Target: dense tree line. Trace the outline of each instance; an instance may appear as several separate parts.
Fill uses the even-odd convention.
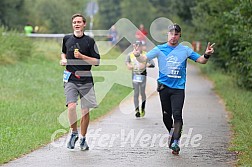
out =
[[[34,26],[39,26],[39,32],[46,33],[67,33],[71,31],[71,18],[70,20],[71,15],[77,12],[82,13],[84,12],[86,4],[89,0],[75,0],[71,1],[67,0],[59,0],[61,1],[55,0],[0,0],[0,24],[8,29],[13,29],[17,30],[22,33],[24,27],[28,22]]]
[[[252,90],[252,56],[249,55],[252,48],[252,32],[252,0],[223,0],[219,1],[205,0],[142,0],[138,1],[132,0],[92,0],[93,2],[97,2],[99,6],[99,11],[94,17],[94,22],[93,29],[109,29],[111,25],[121,18],[128,18],[137,26],[142,22],[148,30],[153,20],[159,17],[165,17],[181,25],[183,30],[183,40],[190,41],[197,40],[201,41],[204,49],[206,41],[216,42],[216,51],[212,59],[217,67],[223,69],[234,76],[236,82],[241,86]],[[25,24],[29,22],[40,27],[39,31],[43,33],[67,33],[71,32],[70,16],[75,12],[85,13],[87,5],[91,0],[29,0],[0,0],[0,24],[8,29],[13,29],[22,32]],[[89,29],[89,23],[86,28]],[[87,16],[88,22],[90,18]]]
[[[216,42],[216,51],[213,57],[216,66],[224,70],[229,74],[233,75],[238,85],[251,90],[252,88],[252,58],[251,54],[252,44],[252,1],[250,0],[226,0],[218,1],[204,0],[196,0],[196,6],[192,8],[194,28],[197,33],[197,37],[202,40],[207,41],[211,41]]]

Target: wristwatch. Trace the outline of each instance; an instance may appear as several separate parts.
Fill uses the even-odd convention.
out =
[[[211,55],[204,54],[204,58],[207,59],[209,59]]]

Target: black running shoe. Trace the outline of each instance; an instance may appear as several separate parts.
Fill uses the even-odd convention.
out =
[[[135,115],[138,119],[140,116],[140,112],[138,111],[136,111]]]

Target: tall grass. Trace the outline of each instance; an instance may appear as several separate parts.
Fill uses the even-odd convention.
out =
[[[252,126],[251,122],[252,118],[252,111],[251,113],[252,105],[252,92],[238,87],[232,76],[222,72],[219,70],[214,68],[213,64],[208,64],[207,66],[201,67],[202,71],[209,76],[210,79],[214,81],[215,85],[215,91],[221,96],[225,103],[227,111],[231,113],[231,119],[230,121],[234,134],[230,148],[230,150],[238,152],[238,165],[245,166],[252,166],[252,158],[251,160],[252,154]]]
[[[0,65],[3,64],[14,64],[19,61],[25,60],[27,58],[31,56],[32,46],[33,48],[32,42],[30,39],[14,31],[8,31],[8,33],[4,27],[0,27],[0,44],[1,42],[0,49]]]

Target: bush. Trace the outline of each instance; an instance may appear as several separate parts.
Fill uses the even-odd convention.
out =
[[[252,19],[252,10],[251,12],[252,4],[247,0],[243,1],[240,1],[239,5],[237,6],[230,12],[229,17],[232,18],[234,24],[230,27],[232,27],[232,32],[231,32],[238,40],[234,49],[237,54],[233,56],[234,71],[236,74],[236,79],[239,86],[252,90],[252,61],[251,54],[252,46],[251,42],[252,38],[251,32],[252,34],[252,27],[251,23]]]
[[[19,61],[24,60],[29,57],[31,56],[33,46],[31,40],[25,36],[16,32],[17,31],[8,31],[8,33],[4,27],[1,27],[0,30],[0,44],[1,42],[0,49],[0,64],[14,64]]]
[[[232,73],[236,83],[241,87],[252,91],[252,60],[251,56],[252,44],[251,45],[252,37],[252,9],[251,11],[252,5],[251,0],[237,0],[239,1],[231,0],[217,1],[214,3],[209,3],[209,0],[197,0],[197,5],[193,8],[194,18],[194,24],[198,31],[198,36],[202,37],[206,41],[211,41],[216,42],[216,51],[212,59],[217,67],[225,70],[228,74]]]

